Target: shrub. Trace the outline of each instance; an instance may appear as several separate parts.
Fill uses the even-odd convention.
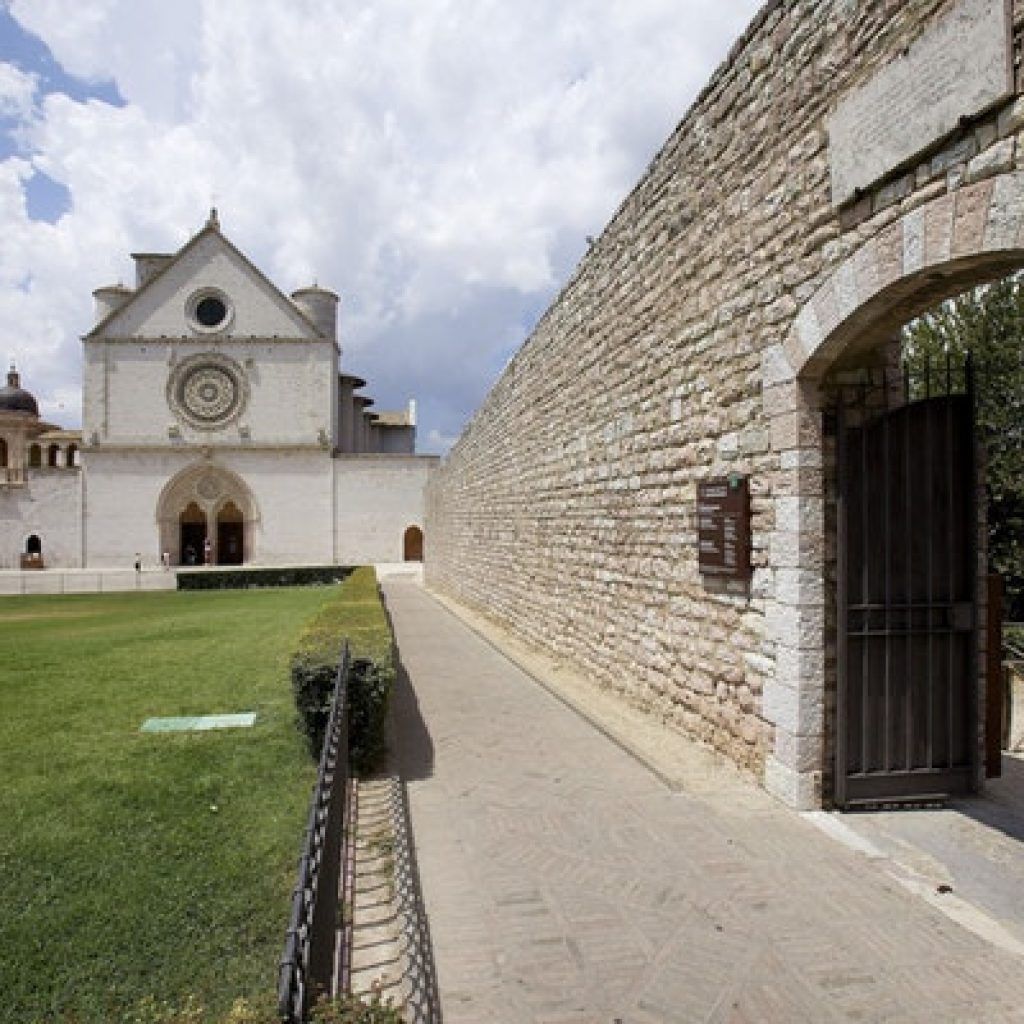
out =
[[[176,572],[177,590],[207,590],[244,589],[340,583],[353,572],[352,568],[338,565],[327,566],[271,567],[258,567],[226,570],[208,569]]]
[[[394,677],[393,643],[373,569],[364,567],[353,572],[301,633],[291,661],[291,676],[300,729],[305,734],[312,756],[319,757],[330,708],[342,644],[347,637],[350,646],[351,658],[348,680],[350,763],[356,774],[364,774],[372,770],[385,748],[385,724],[388,700]]]

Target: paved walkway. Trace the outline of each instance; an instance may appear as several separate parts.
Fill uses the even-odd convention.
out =
[[[412,581],[393,580],[383,583],[406,676],[399,678],[395,706],[401,766],[406,777],[446,1024],[663,1024],[667,1022],[954,1022],[1024,1022],[1024,951],[1005,930],[986,937],[957,923],[943,908],[911,891],[878,860],[836,841],[809,820],[785,809],[693,745],[681,744],[674,789],[543,688]]]

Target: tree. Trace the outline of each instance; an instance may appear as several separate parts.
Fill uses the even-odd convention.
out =
[[[986,477],[989,566],[1004,577],[1006,618],[1012,621],[1024,621],[1024,279],[1018,274],[989,285],[981,286],[949,301],[907,325],[903,331],[903,355],[912,375],[919,378],[922,368],[944,364],[948,357],[957,363],[969,354],[975,371],[978,434],[986,445]]]

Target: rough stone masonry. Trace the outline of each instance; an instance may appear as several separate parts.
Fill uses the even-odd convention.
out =
[[[873,359],[899,325],[938,300],[1024,264],[1024,100],[1017,99],[1023,0],[773,0],[758,14],[496,384],[428,486],[427,582],[586,671],[600,685],[726,753],[793,807],[828,801],[835,670],[831,582],[835,543],[825,482],[830,449],[823,418],[835,366],[861,366]],[[732,473],[749,479],[752,576],[738,582],[701,575],[698,567],[697,485]],[[967,69],[980,40],[1006,59],[991,85],[960,91],[969,74],[944,68],[945,58]],[[895,129],[870,112],[899,98]]]

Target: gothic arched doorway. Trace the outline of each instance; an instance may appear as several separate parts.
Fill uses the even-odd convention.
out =
[[[403,557],[404,561],[423,561],[424,541],[423,531],[418,526],[410,526],[405,530],[403,541]]]
[[[208,549],[210,563],[236,565],[252,558],[257,510],[251,491],[238,475],[222,467],[202,463],[185,469],[170,480],[159,498],[156,513],[159,529],[161,551],[166,553],[171,564],[200,565],[205,563]]]
[[[216,563],[226,565],[241,565],[244,560],[244,518],[241,511],[235,503],[229,500],[222,506],[217,515],[217,551]]]

